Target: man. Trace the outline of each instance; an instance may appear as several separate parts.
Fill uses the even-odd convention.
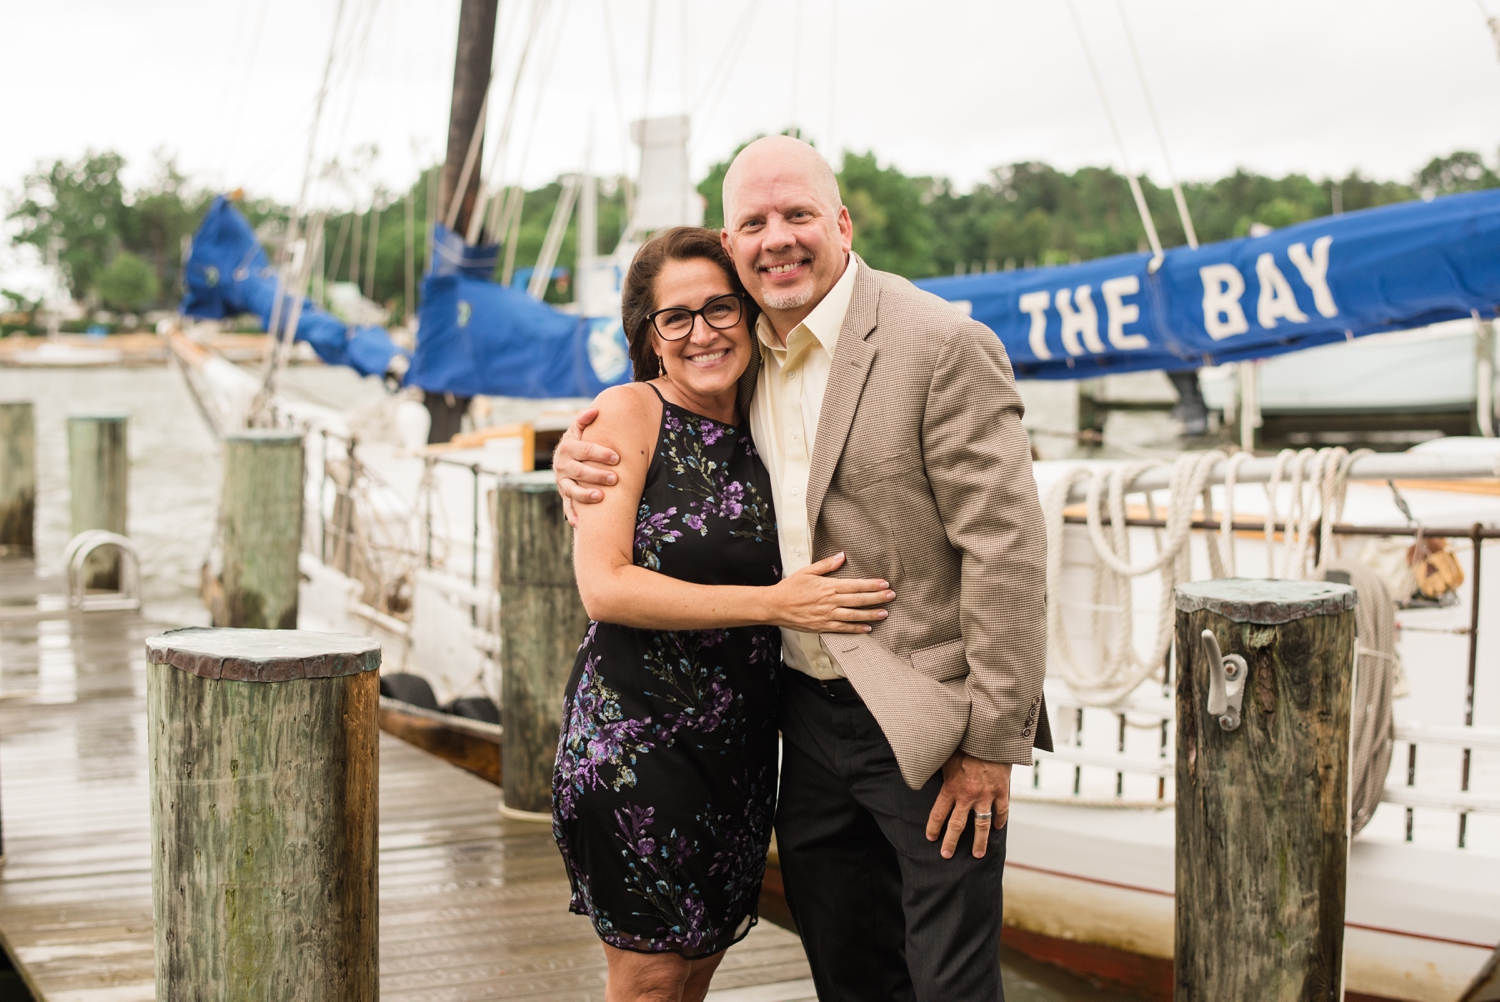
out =
[[[754,438],[772,478],[784,574],[842,550],[848,557],[841,574],[887,578],[898,597],[887,620],[866,635],[784,633],[783,748],[777,842],[789,906],[802,936],[821,1002],[1003,999],[999,965],[1001,886],[1011,765],[1030,763],[1032,746],[1051,748],[1041,691],[1044,671],[1045,540],[1018,392],[1003,347],[993,332],[897,276],[875,271],[852,253],[852,225],[830,166],[808,144],[776,135],[751,143],[725,174],[723,243],[750,294],[764,310],[756,331],[760,354],[740,383]],[[558,449],[554,465],[565,497],[584,504],[601,499],[613,453],[577,438],[586,413]]]

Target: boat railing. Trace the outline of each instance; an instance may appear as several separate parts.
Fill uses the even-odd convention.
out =
[[[1117,703],[1104,707],[1088,704],[1059,681],[1049,682],[1046,697],[1054,720],[1054,753],[1039,752],[1028,783],[1018,783],[1018,799],[1139,808],[1172,806],[1175,769],[1172,733],[1175,723],[1173,659],[1169,657],[1162,686],[1144,685]],[[1404,838],[1415,842],[1415,811],[1445,811],[1455,816],[1459,849],[1468,846],[1468,817],[1472,814],[1500,814],[1500,789],[1474,790],[1476,756],[1484,754],[1493,762],[1500,753],[1500,728],[1474,726],[1474,702],[1480,638],[1480,590],[1486,541],[1500,539],[1500,528],[1479,523],[1466,526],[1370,526],[1339,523],[1331,528],[1333,536],[1458,538],[1470,541],[1467,592],[1468,626],[1435,627],[1398,622],[1396,629],[1419,633],[1439,632],[1466,637],[1466,666],[1461,708],[1462,725],[1428,725],[1399,722],[1395,727],[1391,770],[1381,800],[1404,810]],[[1457,789],[1421,781],[1418,769],[1419,748],[1456,751],[1459,761]],[[1158,529],[1166,527],[1165,519],[1133,516],[1125,520],[1130,528]],[[1231,527],[1237,535],[1264,535],[1265,523],[1236,523]],[[1432,469],[1423,476],[1404,466],[1389,472],[1404,479],[1436,478]],[[1202,532],[1221,532],[1221,523],[1198,520],[1191,527]],[[1060,768],[1071,783],[1062,784],[1042,776]],[[1082,515],[1067,515],[1064,523],[1080,525],[1087,521]],[[1471,464],[1445,464],[1446,470],[1469,470]],[[1151,732],[1149,741],[1130,737],[1132,732]],[[1450,770],[1439,771],[1440,779],[1452,782]],[[1311,534],[1315,546],[1322,532],[1316,526]]]
[[[324,562],[338,564],[336,568],[348,573],[351,556],[359,547],[397,550],[415,567],[444,571],[456,578],[467,578],[470,587],[492,593],[486,565],[492,543],[485,533],[489,492],[508,474],[462,458],[430,453],[416,457],[422,464],[422,476],[415,496],[401,498],[411,507],[397,519],[418,530],[401,541],[372,539],[367,535],[361,536],[353,521],[356,514],[352,506],[338,507],[339,494],[356,491],[362,481],[396,495],[400,493],[383,481],[371,463],[364,461],[359,437],[316,428],[319,444],[316,467],[322,472],[314,492],[317,517],[306,539],[307,549]],[[445,502],[460,491],[442,491],[433,482],[438,469],[467,474],[462,511],[449,511]],[[346,461],[348,468],[336,472],[335,461]]]

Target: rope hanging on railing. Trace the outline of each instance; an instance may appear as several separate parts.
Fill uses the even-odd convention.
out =
[[[1250,455],[1213,452],[1181,455],[1172,466],[1165,529],[1153,559],[1132,563],[1125,497],[1142,473],[1166,465],[1151,460],[1093,471],[1082,468],[1072,470],[1050,487],[1043,505],[1047,528],[1049,664],[1088,705],[1108,706],[1119,701],[1148,679],[1162,678],[1175,627],[1173,592],[1177,584],[1191,580],[1190,538],[1195,506],[1201,497],[1203,520],[1215,519],[1210,481],[1216,464],[1228,460],[1218,532],[1208,533],[1205,543],[1211,577],[1236,576],[1234,495],[1240,468]],[[1338,541],[1331,530],[1342,514],[1350,465],[1369,450],[1325,449],[1284,450],[1278,455],[1269,485],[1265,531],[1268,577],[1304,579],[1313,576],[1321,564],[1338,555]],[[1062,590],[1064,514],[1070,489],[1088,480],[1086,507],[1087,530],[1097,558],[1089,603],[1095,656],[1087,666],[1078,662],[1064,628]],[[1144,658],[1135,647],[1132,579],[1152,573],[1160,574],[1156,637]],[[1278,503],[1284,486],[1289,496],[1281,542],[1277,544]],[[1316,561],[1312,544],[1316,532],[1319,543]]]

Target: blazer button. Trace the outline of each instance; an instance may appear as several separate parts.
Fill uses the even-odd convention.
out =
[[[1028,737],[1028,738],[1032,736],[1032,730],[1029,726],[1021,732],[1023,737]]]

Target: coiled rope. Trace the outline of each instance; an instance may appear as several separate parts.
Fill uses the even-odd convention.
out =
[[[1125,498],[1141,474],[1167,465],[1152,460],[1092,471],[1080,468],[1068,472],[1050,488],[1043,504],[1048,546],[1048,602],[1049,663],[1087,705],[1108,706],[1118,702],[1146,680],[1162,678],[1175,627],[1173,592],[1178,584],[1191,580],[1190,539],[1196,502],[1201,498],[1204,520],[1214,516],[1210,479],[1217,463],[1228,460],[1219,531],[1208,536],[1206,551],[1212,578],[1234,576],[1237,571],[1234,535],[1234,492],[1241,464],[1250,457],[1245,452],[1229,457],[1218,451],[1180,456],[1171,466],[1165,527],[1153,558],[1133,564]],[[1342,514],[1350,464],[1369,450],[1349,454],[1344,448],[1283,450],[1277,457],[1267,492],[1266,537],[1268,577],[1308,579],[1317,569],[1311,545],[1316,530],[1320,544],[1317,553],[1329,558],[1339,555],[1332,527]],[[1074,655],[1063,624],[1062,591],[1064,514],[1070,489],[1087,480],[1085,510],[1089,535],[1096,557],[1090,607],[1096,657],[1085,667]],[[1144,658],[1137,652],[1134,640],[1132,579],[1153,573],[1161,575],[1155,640]],[[1290,496],[1281,543],[1277,544],[1278,498],[1284,486]]]

